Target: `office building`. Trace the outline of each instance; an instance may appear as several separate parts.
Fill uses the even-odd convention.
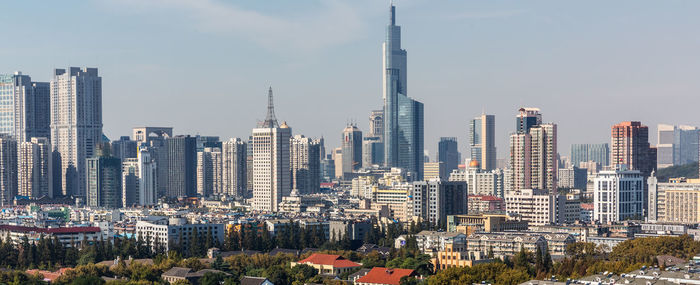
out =
[[[648,221],[655,223],[669,223],[692,224],[700,223],[700,183],[695,179],[697,181],[690,182],[684,179],[672,179],[667,183],[659,183],[657,178],[652,175],[647,179],[648,189]]]
[[[628,121],[612,126],[611,160],[611,164],[613,168],[623,165],[627,165],[627,169],[640,171],[642,175],[647,176],[656,168],[656,162],[657,156],[656,149],[650,147],[648,137],[648,127],[636,121]]]
[[[453,171],[449,177],[449,181],[461,181],[466,182],[469,195],[473,195],[494,196],[502,198],[504,197],[505,187],[504,182],[505,178],[503,169],[494,169],[490,171],[483,171],[479,166],[477,160],[471,160],[467,168]]]
[[[332,159],[334,162],[334,168],[335,178],[343,178],[343,158],[342,147],[338,147],[333,150],[332,155]]]
[[[220,147],[204,147],[201,151],[197,152],[197,194],[203,197],[209,197],[213,195],[217,195],[224,194],[222,190],[222,153]]]
[[[441,162],[425,162],[424,165],[424,180],[429,181],[429,180],[438,179],[447,180],[449,177],[449,173],[445,163]]]
[[[167,138],[173,136],[172,127],[134,127],[132,131],[132,139],[140,145],[144,143],[149,144],[152,139],[157,138]]]
[[[52,151],[56,153],[54,162],[60,164],[60,173],[54,172],[54,176],[60,179],[60,193],[69,196],[85,197],[87,183],[85,178],[86,172],[85,164],[88,158],[93,157],[98,143],[102,143],[102,82],[97,68],[82,68],[72,67],[68,70],[62,69],[55,69],[51,83],[51,133],[50,138],[52,145]]]
[[[460,154],[458,148],[457,138],[453,137],[441,137],[438,146],[438,162],[441,162],[445,165],[446,173],[450,173],[454,170],[458,168],[459,163],[461,159]],[[448,177],[444,177],[445,179]]]
[[[342,171],[343,175],[354,172],[362,167],[362,132],[354,124],[350,124],[343,130],[341,146],[342,150]]]
[[[429,181],[415,181],[413,182],[408,203],[409,212],[412,216],[417,217],[422,221],[426,221],[434,225],[446,224],[448,215],[454,215],[467,214],[467,210],[468,205],[466,184],[459,182],[452,182],[441,180],[433,180]]]
[[[383,45],[383,93],[384,107],[383,111],[384,117],[384,164],[388,167],[398,167],[414,173],[417,180],[422,179],[423,171],[424,131],[423,104],[407,97],[407,51],[401,48],[401,29],[395,22],[395,7],[391,4],[390,13],[390,21],[386,31],[386,39]]]
[[[562,168],[558,170],[558,187],[566,189],[578,189],[584,191],[586,190],[587,182],[588,180],[587,169],[583,168],[579,168],[575,166],[573,166],[566,168]]]
[[[369,132],[368,136],[372,137],[376,137],[383,138],[384,132],[384,117],[383,110],[372,110],[369,119]]]
[[[384,153],[383,155],[384,148],[382,138],[377,136],[372,136],[368,137],[363,137],[362,148],[362,167],[366,168],[370,168],[375,165],[379,166],[383,164]]]
[[[139,162],[137,158],[127,158],[122,161],[122,190],[121,194],[122,202],[123,207],[131,207],[139,205],[140,184],[139,181]]]
[[[121,136],[119,140],[115,140],[111,142],[112,154],[113,156],[118,158],[122,161],[124,161],[128,158],[137,158],[138,141],[131,140],[129,136]]]
[[[137,155],[138,167],[138,176],[139,180],[138,187],[138,204],[144,206],[149,206],[157,204],[158,194],[158,185],[159,181],[158,176],[159,175],[157,160],[154,158],[153,153],[150,148],[143,146],[145,147],[140,147]]]
[[[593,220],[603,223],[617,222],[630,219],[640,219],[644,218],[645,208],[644,178],[639,170],[629,170],[622,166],[615,170],[606,170],[600,171],[594,179],[594,207]]]
[[[471,159],[476,160],[482,169],[488,171],[497,168],[496,163],[495,131],[495,116],[483,114],[470,121],[470,131],[469,135],[471,151]]]
[[[50,90],[49,83],[41,82],[32,82],[30,76],[24,75],[20,72],[16,72],[13,74],[6,74],[0,75],[0,134],[7,134],[12,136],[16,139],[18,143],[27,142],[33,137],[50,137]]]
[[[521,134],[529,133],[530,128],[534,126],[542,124],[542,116],[539,108],[524,107],[519,109],[519,113],[516,117],[516,133]]]
[[[122,166],[121,162],[118,158],[111,156],[109,146],[105,145],[99,147],[95,156],[90,158],[86,159],[87,201],[87,206],[94,207],[117,208],[122,207]]]
[[[24,142],[18,143],[18,157],[17,161],[18,169],[18,195],[23,196],[36,198],[45,197],[53,197],[52,184],[51,146],[48,138],[31,138],[30,142]]]
[[[321,169],[319,156],[320,146],[320,140],[316,140],[299,135],[297,135],[291,138],[291,144],[290,157],[292,176],[292,189],[297,189],[300,194],[310,194],[319,192],[320,188]]]
[[[698,161],[698,143],[700,132],[697,127],[683,125],[677,126],[673,125],[659,124],[657,128],[658,132],[657,154],[657,166],[660,168],[683,165]]]
[[[609,145],[607,142],[602,144],[572,144],[571,149],[571,162],[573,166],[580,167],[581,163],[584,163],[589,161],[593,161],[597,163],[601,166],[606,166],[610,165],[609,161],[610,157]]]
[[[204,148],[208,147],[213,148],[220,148],[222,144],[219,137],[217,136],[206,136],[196,135],[197,152],[200,152],[204,150]]]
[[[223,193],[234,197],[243,198],[247,190],[247,176],[248,172],[247,167],[247,146],[246,142],[239,138],[231,138],[230,140],[222,142],[222,183]]]
[[[13,200],[18,191],[17,154],[17,142],[14,138],[7,134],[0,134],[0,206],[4,207],[13,205]]]
[[[564,221],[564,210],[566,197],[562,195],[553,194],[546,190],[530,189],[515,190],[505,194],[506,211],[511,214],[517,214],[522,220],[527,221],[530,226],[540,226],[561,223]]]
[[[253,143],[253,202],[252,209],[257,211],[274,212],[278,212],[278,206],[284,196],[289,196],[291,189],[290,152],[290,148],[291,128],[284,122],[279,125],[275,116],[274,111],[272,88],[270,88],[268,94],[268,101],[267,114],[265,120],[259,123],[257,128],[253,129],[252,133]]]
[[[195,197],[197,193],[197,163],[196,138],[190,136],[179,135],[165,139],[165,148],[167,152],[167,189],[166,196],[170,198],[185,197]]]
[[[335,178],[335,162],[332,157],[332,154],[328,154],[322,161],[321,159],[321,177],[323,182],[329,182],[333,179]]]

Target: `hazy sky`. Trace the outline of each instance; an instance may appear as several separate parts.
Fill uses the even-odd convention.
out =
[[[381,108],[381,47],[388,18],[389,1],[368,0],[336,1],[103,0],[85,1],[20,1],[3,2],[0,24],[3,28],[0,46],[0,73],[9,73],[20,70],[37,81],[50,81],[51,69],[72,66],[98,67],[103,80],[104,132],[112,139],[131,134],[131,128],[138,125],[173,126],[177,134],[219,135],[223,138],[248,136],[258,120],[265,117],[267,88],[271,84],[275,93],[277,119],[288,122],[296,134],[325,137],[328,149],[339,145],[342,128],[351,119],[367,132],[369,111]],[[559,153],[568,156],[570,143],[609,143],[610,126],[622,120],[640,120],[655,132],[657,123],[699,125],[700,81],[700,1],[441,1],[397,0],[397,23],[402,26],[403,46],[408,52],[408,95],[425,103],[425,146],[434,158],[439,136],[458,136],[462,154],[466,158],[468,121],[483,111],[496,115],[498,158],[508,156],[508,134],[514,130],[514,116],[520,106],[540,107],[545,121],[559,124]]]

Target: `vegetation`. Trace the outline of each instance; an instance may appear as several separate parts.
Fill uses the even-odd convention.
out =
[[[665,168],[657,169],[656,176],[659,182],[667,182],[671,178],[683,177],[690,178],[698,178],[698,162],[693,162],[693,163],[677,166],[673,166]]]

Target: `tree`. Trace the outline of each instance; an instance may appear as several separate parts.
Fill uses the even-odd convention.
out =
[[[219,272],[207,272],[200,278],[199,283],[201,285],[217,285],[222,283],[227,278],[226,274]]]
[[[289,277],[284,267],[279,265],[275,266],[273,266],[265,269],[263,273],[263,275],[273,283],[277,285],[286,285],[290,284],[289,279]]]
[[[293,267],[292,267],[289,273],[290,277],[291,277],[292,281],[296,281],[302,284],[307,283],[307,281],[318,274],[318,270],[311,266],[304,264],[299,264]]]

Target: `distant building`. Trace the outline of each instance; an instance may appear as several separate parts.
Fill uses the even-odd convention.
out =
[[[605,143],[601,144],[571,144],[571,161],[573,166],[579,166],[583,162],[593,161],[597,163],[602,166],[606,166],[610,165],[609,161],[610,157],[609,143]]]
[[[126,158],[122,163],[122,190],[121,194],[122,202],[123,207],[132,207],[139,204],[139,193],[140,189],[139,176],[139,163],[137,158]]]
[[[505,212],[506,210],[505,202],[503,198],[493,196],[475,195],[468,195],[468,213],[471,214],[492,213],[495,212]]]
[[[373,110],[370,115],[369,118],[369,132],[368,136],[373,137],[377,137],[382,138],[384,134],[384,111],[382,110]]]
[[[573,189],[586,190],[587,180],[587,169],[580,168],[573,166],[569,168],[562,168],[558,170],[558,188]]]
[[[17,182],[18,182],[17,163],[17,141],[9,135],[5,134],[0,134],[0,169],[3,169],[0,172],[0,206],[6,207],[12,205],[13,200],[18,191],[18,187]]]
[[[102,82],[97,68],[82,68],[72,67],[68,70],[62,69],[54,69],[53,78],[51,82],[51,105],[56,107],[50,107],[51,121],[51,133],[50,138],[52,145],[52,150],[55,154],[54,163],[60,163],[60,173],[54,171],[53,175],[60,179],[60,192],[64,195],[69,196],[86,197],[86,159],[93,157],[98,144],[102,142]],[[76,104],[79,100],[80,104]]]
[[[229,140],[222,142],[222,190],[224,194],[231,195],[239,198],[244,197],[247,190],[247,146],[246,142],[239,138],[233,138]]]
[[[110,151],[108,146],[104,146],[101,150],[98,151],[96,156],[87,159],[86,167],[87,173],[86,177],[87,183],[87,197],[86,201],[88,206],[93,207],[118,208],[122,208],[122,166],[121,162],[118,158],[111,156]]]
[[[657,138],[658,142],[656,146],[657,150],[657,167],[662,168],[676,165],[684,165],[698,161],[698,147],[700,131],[697,127],[683,125],[677,126],[673,125],[659,124],[657,128],[658,132]]]
[[[290,145],[290,159],[292,175],[292,189],[297,189],[302,194],[310,194],[319,192],[320,188],[321,175],[320,154],[320,140],[316,140],[299,135],[297,135],[291,138]]]
[[[472,160],[465,169],[456,170],[451,173],[450,172],[449,181],[463,181],[467,183],[468,191],[469,195],[480,195],[495,196],[503,198],[505,191],[504,181],[506,180],[503,169],[494,169],[490,171],[482,171],[476,160]]]
[[[630,219],[641,219],[644,217],[645,207],[644,179],[639,170],[628,170],[623,167],[616,170],[605,170],[598,173],[594,180],[594,207],[593,220],[603,223],[617,222]]]
[[[564,210],[566,197],[561,195],[551,194],[547,190],[529,189],[520,189],[505,194],[506,210],[509,213],[518,214],[523,220],[527,221],[532,226],[538,226],[562,223],[564,222]]]
[[[0,114],[0,134],[6,134],[15,138],[19,143],[28,142],[34,137],[50,137],[50,87],[49,83],[43,82],[33,82],[29,75],[23,75],[20,71],[13,74],[4,74],[0,75]]]
[[[184,252],[187,252],[193,242],[191,239],[195,236],[194,232],[196,231],[198,236],[204,237],[210,234],[214,240],[213,244],[223,244],[225,232],[223,224],[206,223],[207,224],[189,224],[185,218],[162,218],[155,220],[148,220],[138,221],[135,226],[134,236],[141,239],[154,250],[158,247],[167,253],[174,245]]]
[[[416,272],[411,269],[388,268],[380,267],[373,267],[367,274],[357,279],[354,283],[356,285],[385,285],[397,285],[401,284],[401,279],[404,277],[411,277],[416,276]]]
[[[482,170],[491,170],[497,168],[496,161],[495,132],[495,116],[483,114],[470,121],[470,135],[469,135],[471,150],[471,159],[478,162]]]
[[[167,152],[167,165],[168,169],[167,190],[166,196],[170,198],[185,197],[195,197],[197,192],[197,164],[196,137],[180,135],[164,139]]]
[[[23,196],[38,198],[45,196],[49,197],[53,197],[51,149],[51,145],[47,138],[31,138],[30,142],[21,142],[18,146],[18,157],[17,161],[18,169],[18,195]]]
[[[510,140],[511,155],[510,168],[512,172],[511,181],[508,182],[514,190],[526,189],[530,188],[545,189],[555,193],[557,188],[558,161],[557,142],[557,125],[549,123],[544,125],[541,121],[541,115],[538,108],[521,108],[516,118],[516,125],[517,133],[511,135]]]
[[[253,145],[253,202],[252,209],[259,211],[277,212],[279,203],[282,202],[282,197],[289,196],[292,184],[290,166],[290,141],[292,130],[284,121],[280,126],[275,116],[274,111],[272,89],[270,88],[268,94],[268,109],[266,118],[252,131]]]
[[[200,196],[205,197],[224,194],[222,188],[222,153],[220,147],[204,147],[202,151],[197,152],[197,192]]]
[[[138,143],[139,145],[144,143],[148,145],[153,138],[165,138],[173,136],[172,127],[134,127],[132,133],[132,139]]]
[[[384,156],[383,152],[384,150],[383,142],[381,137],[373,136],[363,137],[362,148],[362,167],[366,168],[370,168],[374,165],[382,165]]]
[[[683,181],[673,181],[666,183],[659,183],[656,177],[651,176],[647,179],[648,189],[648,222],[666,222],[671,223],[694,224],[700,223],[700,183],[695,181],[691,182]]]
[[[122,162],[127,158],[136,158],[137,156],[138,142],[131,140],[129,136],[121,136],[119,140],[115,140],[111,142],[112,154],[113,156],[119,158]]]
[[[303,264],[310,266],[318,270],[318,273],[324,275],[337,276],[346,272],[350,272],[361,267],[362,264],[353,262],[344,258],[344,257],[337,255],[322,254],[318,253],[313,253],[312,255],[302,260],[295,262],[291,262],[291,267]]]
[[[362,167],[362,133],[355,125],[349,124],[343,131],[341,144],[343,161],[342,162],[342,169],[343,175],[354,172]]]
[[[443,180],[433,180],[429,181],[413,181],[409,205],[411,215],[434,225],[445,223],[447,215],[452,215],[467,214],[468,206],[466,184],[459,182],[451,182]]]
[[[444,162],[425,162],[424,165],[424,179],[427,181],[434,179],[439,179],[446,180],[449,178],[449,174],[447,166]]]
[[[138,201],[139,205],[148,206],[157,204],[158,192],[158,184],[160,180],[158,178],[159,173],[157,161],[153,157],[152,153],[148,147],[140,147],[137,157],[138,167]]]
[[[614,168],[621,165],[626,165],[627,169],[640,171],[642,175],[649,176],[652,171],[656,169],[656,159],[657,157],[656,148],[650,148],[648,137],[648,127],[636,121],[630,122],[622,122],[612,127],[611,160],[611,164]]]
[[[450,173],[454,170],[458,168],[458,165],[461,159],[460,154],[458,150],[458,143],[456,137],[441,137],[438,146],[438,162],[444,163],[445,171],[446,173]],[[447,179],[446,175],[441,178]]]

